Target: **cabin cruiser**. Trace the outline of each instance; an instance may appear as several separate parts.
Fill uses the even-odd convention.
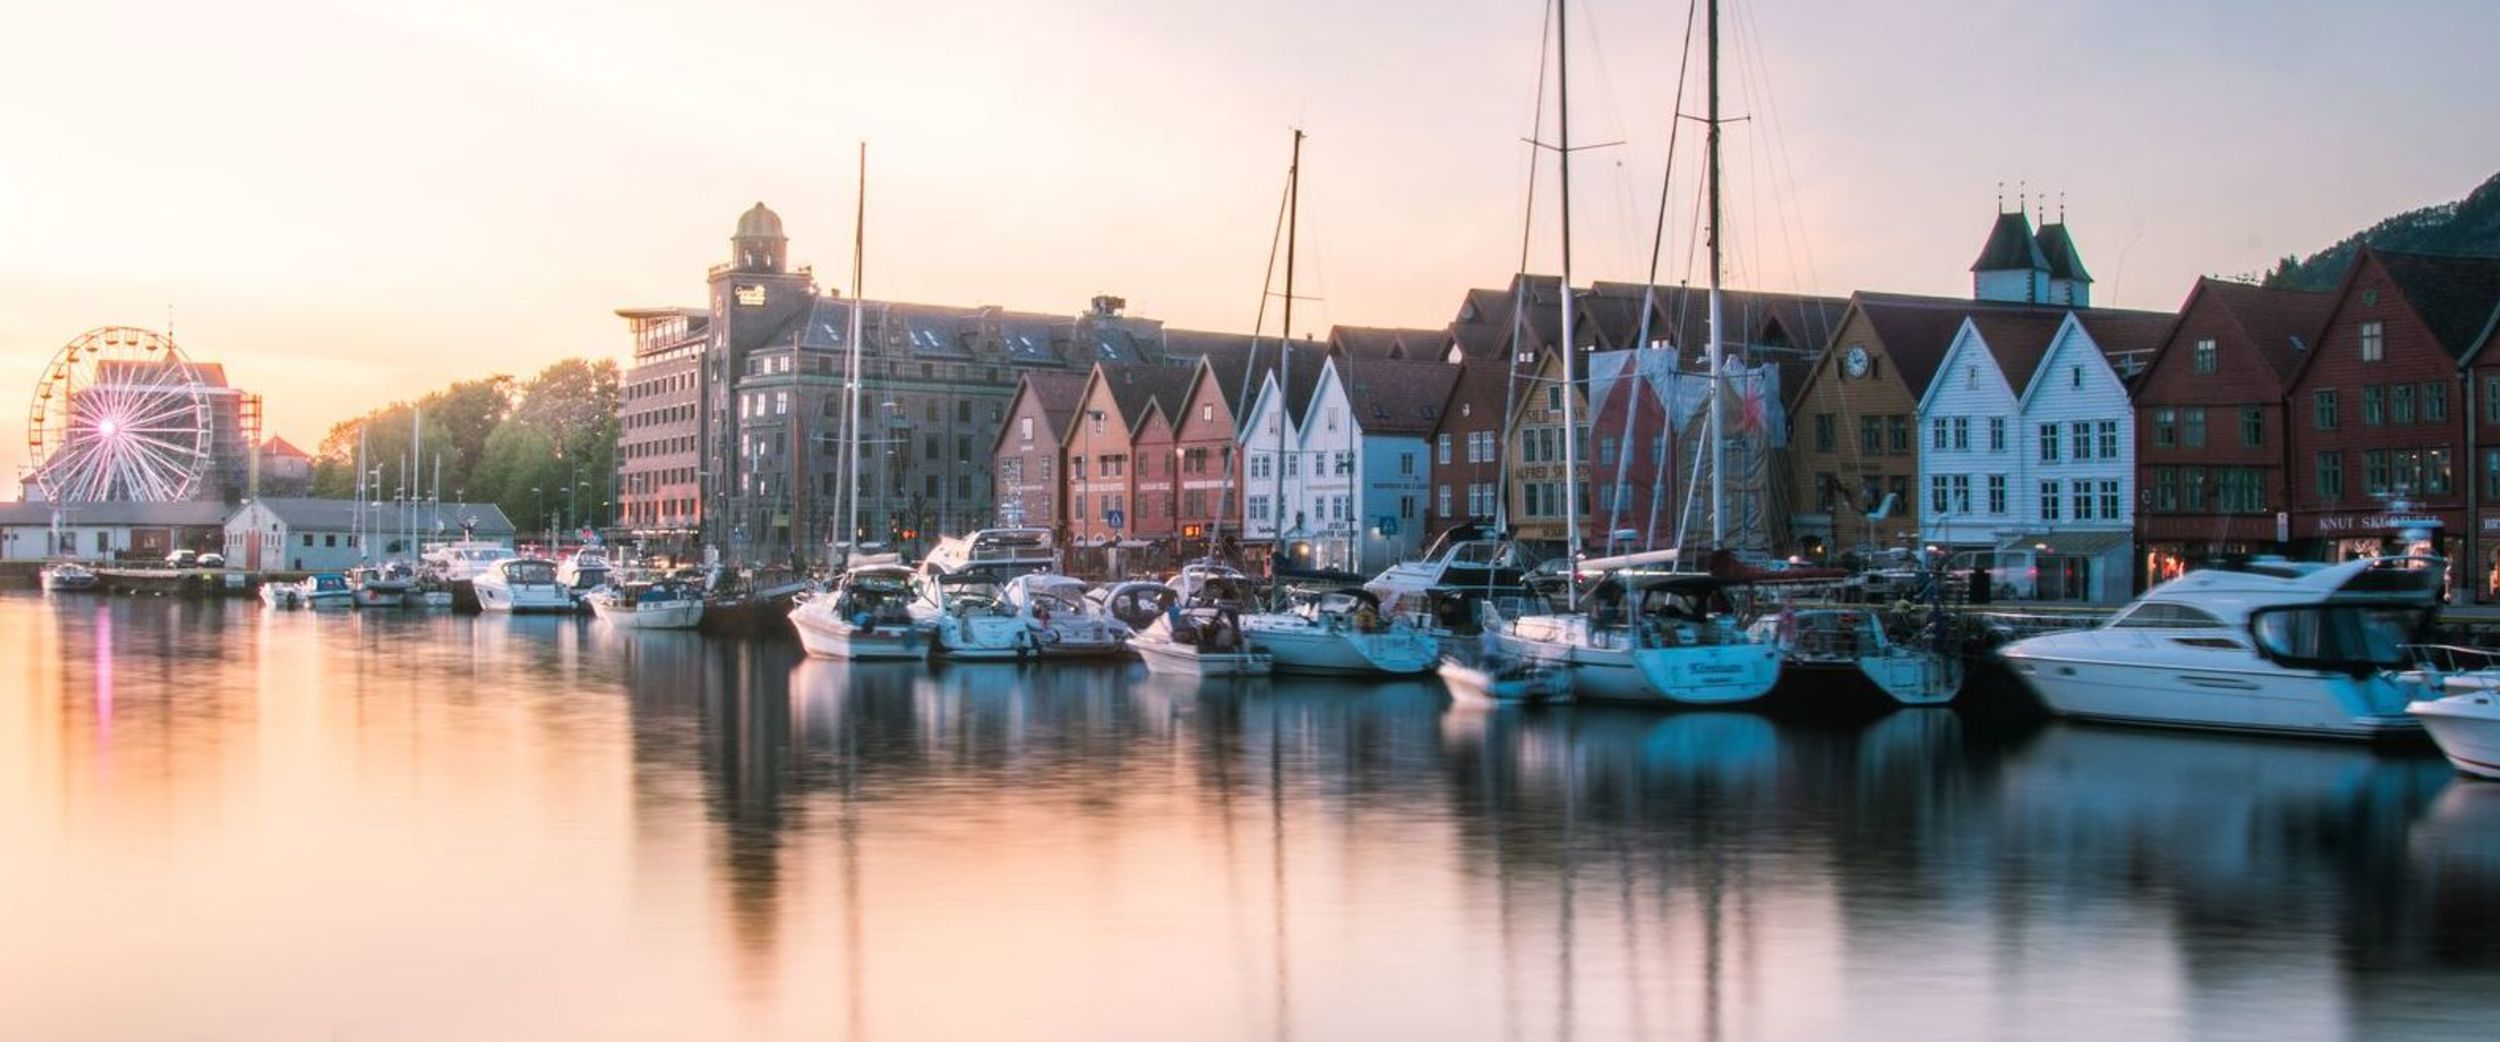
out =
[[[352,605],[354,595],[346,577],[338,573],[315,573],[298,582],[271,582],[262,584],[259,594],[265,604],[274,608],[346,608]]]
[[[428,570],[445,581],[457,583],[470,581],[497,562],[518,557],[517,552],[499,542],[465,539],[460,541],[435,545],[422,552],[421,560]]]
[[[405,606],[418,584],[414,572],[405,562],[395,560],[379,565],[365,565],[352,570],[349,575],[355,607],[363,608],[393,608]]]
[[[2442,697],[2411,702],[2406,711],[2420,720],[2434,742],[2459,772],[2478,777],[2500,781],[2500,691],[2486,681]]]
[[[909,608],[915,596],[911,583],[914,574],[891,554],[859,558],[827,592],[802,599],[788,616],[809,655],[846,659],[921,660],[930,654],[931,639],[913,620]]]
[[[598,543],[588,543],[578,547],[574,553],[564,558],[557,566],[556,577],[558,583],[577,597],[584,597],[591,591],[608,584],[614,571],[613,564],[606,548]]]
[[[1003,603],[1024,626],[1042,656],[1054,658],[1108,656],[1122,654],[1134,628],[1089,599],[1084,582],[1067,576],[1047,573],[1030,573],[1010,579],[1002,590]]]
[[[631,581],[590,591],[585,598],[595,615],[603,622],[621,629],[694,629],[704,616],[705,603],[700,591],[681,583],[662,581]]]
[[[1729,704],[1761,698],[1778,682],[1779,650],[1740,631],[1727,598],[1729,580],[1701,572],[1662,570],[1658,566],[1675,562],[1675,550],[1584,560],[1582,570],[1603,576],[1582,595],[1581,610],[1527,615],[1494,624],[1498,652],[1512,660],[1571,668],[1574,695],[1591,699],[1667,705]]]
[[[921,561],[921,574],[928,575],[976,572],[988,573],[1003,581],[1019,574],[1057,570],[1059,559],[1049,530],[1040,528],[1003,528],[978,530],[964,536],[942,538]]]
[[[1030,618],[1007,598],[1007,584],[1023,576],[1053,569],[1058,561],[1047,530],[1027,528],[984,529],[965,536],[945,538],[923,559],[912,580],[916,595],[909,608],[914,624],[929,632],[934,642],[931,653],[965,661],[1014,659],[1040,654],[1043,641]]]
[[[1509,603],[1515,613],[1532,597],[1525,580],[1535,563],[1527,558],[1516,543],[1483,526],[1461,525],[1442,533],[1419,560],[1396,563],[1365,584],[1385,618],[1405,619],[1430,633],[1471,634],[1477,631],[1481,615],[1474,606],[1482,602]]]
[[[2332,565],[2269,560],[2227,569],[2201,569],[2157,585],[2098,628],[2040,635],[2006,644],[1998,652],[2053,712],[2072,717],[2137,724],[2359,739],[2416,733],[2424,725],[2405,708],[2436,689],[2413,665],[2408,646],[2436,610],[2446,563],[2435,557],[2368,558]]]
[[[1875,699],[1907,706],[1940,705],[1952,701],[1962,685],[1964,671],[1959,654],[1952,648],[1921,647],[1892,640],[1878,611],[1865,608],[1789,608],[1763,615],[1748,628],[1752,636],[1775,647],[1782,656],[1780,687],[1819,703],[1852,692],[1871,692]]]
[[[1352,587],[1298,595],[1286,610],[1241,615],[1242,631],[1252,647],[1269,653],[1277,672],[1373,676],[1412,676],[1432,671],[1440,659],[1438,643],[1405,619],[1390,619],[1382,615],[1377,597],[1362,587]]]
[[[1210,560],[1202,560],[1185,564],[1164,583],[1175,592],[1178,603],[1184,606],[1222,606],[1238,611],[1251,610],[1255,601],[1253,585],[1247,576],[1234,567]]]
[[[1262,676],[1271,672],[1272,660],[1268,653],[1251,648],[1243,639],[1238,610],[1211,604],[1171,608],[1128,641],[1151,673],[1200,676]]]
[[[543,558],[513,557],[496,561],[472,578],[471,583],[478,604],[483,611],[521,613],[571,613],[577,609],[571,593],[557,580],[556,564]]]
[[[42,568],[40,577],[42,589],[46,592],[80,592],[94,590],[99,585],[99,577],[94,570],[75,562],[60,562]]]

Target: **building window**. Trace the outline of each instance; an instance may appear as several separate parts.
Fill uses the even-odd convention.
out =
[[[1989,449],[1993,452],[2001,452],[2006,450],[2007,444],[2007,420],[2003,417],[1991,417],[1989,421]]]
[[[2091,436],[2092,424],[2086,421],[2077,421],[2072,424],[2072,458],[2079,460],[2090,459],[2093,455],[2093,442]]]
[[[2114,479],[2105,479],[2100,482],[2100,508],[2104,519],[2114,520],[2122,518],[2119,482]]]
[[[1019,418],[1020,440],[1028,442],[1033,441],[1033,417],[1028,416]]]
[[[1941,514],[1948,510],[1948,485],[1946,477],[1942,475],[1932,475],[1930,481],[1930,512]]]
[[[2500,449],[2483,449],[2481,461],[2481,498],[2487,501],[2500,497]]]
[[[2182,445],[2189,448],[2203,448],[2206,444],[2206,410],[2201,407],[2182,410],[2183,416]]]
[[[1950,477],[1951,493],[1951,508],[1954,512],[1966,515],[1971,513],[1971,490],[1969,475],[1954,475]]]
[[[2192,513],[2201,513],[2207,509],[2206,467],[2185,467],[2180,470],[2184,511]]]
[[[1436,516],[1446,518],[1450,516],[1451,500],[1451,485],[1444,484],[1438,486],[1436,491],[1435,512]]]
[[[2339,424],[2337,391],[2329,389],[2316,391],[2313,395],[2313,422],[2317,430],[2336,430]]]
[[[1836,428],[1835,417],[1830,413],[1816,413],[1814,420],[1814,443],[1817,451],[1830,452],[1835,450],[1836,438]]]
[[[2072,518],[2079,521],[2094,519],[2093,505],[2092,483],[2088,481],[2078,480],[2072,483]]]
[[[1606,436],[1598,440],[1598,450],[1596,462],[1600,464],[1612,464],[1616,462],[1616,455],[1618,440],[1613,436]]]
[[[2118,428],[2114,420],[2098,421],[2097,429],[2100,455],[2106,459],[2115,459],[2119,457]]]
[[[2408,425],[2415,422],[2415,387],[2411,384],[2395,384],[2390,389],[2389,423],[2395,425]]]
[[[1999,516],[2006,514],[2008,507],[2007,476],[2000,474],[1988,475],[1987,484],[1988,514]]]
[[[1948,422],[1946,418],[1938,417],[1931,420],[1932,434],[1932,448],[1942,450],[1948,447]]]
[[[2040,482],[2040,520],[2053,522],[2060,520],[2060,483],[2056,481]]]
[[[2359,330],[2360,358],[2365,362],[2377,362],[2383,360],[2384,351],[2383,322],[2373,320],[2360,323]]]
[[[2362,423],[2366,426],[2378,426],[2383,424],[2385,419],[2385,399],[2384,388],[2379,385],[2371,385],[2362,388]]]
[[[1436,440],[1436,463],[1442,465],[1447,465],[1451,463],[1452,451],[1452,437],[1447,433],[1441,433]]]
[[[1888,418],[1891,454],[1906,456],[1913,453],[1911,417],[1904,415],[1896,415]]]
[[[2216,342],[2213,338],[2203,338],[2196,341],[2192,352],[2193,372],[2201,374],[2213,373],[2217,370],[2218,354]]]
[[[1862,454],[1869,455],[1880,454],[1883,450],[1880,418],[1873,416],[1866,416],[1860,418],[1860,450]]]
[[[2424,461],[2423,487],[2425,495],[2443,495],[2451,492],[2453,485],[2453,468],[2449,450],[2443,447],[2426,449]]]
[[[2483,386],[2484,395],[2482,403],[2484,420],[2488,423],[2500,425],[2500,374],[2485,376]]]
[[[1952,448],[1958,450],[1968,450],[1970,446],[1970,419],[1966,417],[1953,417],[1952,422]]]
[[[2448,399],[2445,383],[2434,381],[2422,385],[2420,392],[2421,414],[2423,421],[2427,423],[2445,422],[2448,417]]]
[[[2059,443],[2059,425],[2052,423],[2039,424],[2039,458],[2041,462],[2055,462],[2060,458]]]
[[[1402,452],[1399,457],[1399,471],[1400,475],[1410,476],[1415,474],[1415,455],[1410,452]]]
[[[2241,444],[2245,447],[2258,447],[2264,445],[2262,408],[2251,406],[2241,408]]]
[[[2364,493],[2373,496],[2387,495],[2390,481],[2390,454],[2388,450],[2368,450],[2364,453],[2365,469]]]
[[[2153,483],[2153,492],[2150,505],[2153,512],[2169,512],[2177,510],[2177,471],[2170,467],[2158,467],[2152,469]]]
[[[1549,412],[1558,412],[1563,408],[1562,389],[1558,386],[1547,386],[1547,403],[1546,407]]]
[[[2177,414],[2174,408],[2158,408],[2153,411],[2153,445],[2158,448],[2174,448],[2177,444]]]

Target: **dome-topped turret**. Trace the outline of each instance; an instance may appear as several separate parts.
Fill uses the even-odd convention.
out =
[[[740,216],[733,239],[733,265],[741,271],[781,273],[786,267],[787,243],[780,217],[760,201]]]
[[[736,238],[784,238],[782,222],[777,214],[759,201],[739,218],[735,234]]]

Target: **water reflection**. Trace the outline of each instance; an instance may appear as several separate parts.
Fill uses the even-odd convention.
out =
[[[806,660],[785,643],[732,644],[671,632],[621,634],[580,620],[290,613],[176,601],[0,599],[0,631],[20,682],[0,721],[0,915],[0,1000],[30,1038],[567,1037],[1604,1038],[2480,1037],[2500,1004],[2487,986],[2500,962],[2500,787],[2460,781],[2430,754],[1997,721],[1937,710],[1823,728],[1745,714],[1459,706],[1429,683],[1185,682],[1118,665],[922,667]],[[111,996],[134,980],[156,999],[140,1010]]]

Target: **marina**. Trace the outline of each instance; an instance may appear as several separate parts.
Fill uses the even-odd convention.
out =
[[[0,991],[16,1034],[43,1039],[512,1036],[976,1039],[1010,1037],[1277,1039],[1416,1035],[1456,1039],[1613,1037],[1942,1039],[2283,1037],[2472,1038],[2500,1011],[2500,787],[2459,776],[2434,750],[2065,724],[2010,711],[2003,674],[1983,671],[1964,705],[1835,724],[1744,712],[1488,706],[1451,699],[1431,678],[1182,680],[1129,663],[858,663],[806,657],[796,642],[613,630],[589,618],[409,612],[267,612],[250,601],[0,595],[0,635],[22,691],[0,727],[0,796],[12,843],[0,876]],[[113,1002],[133,984],[181,1002]]]

